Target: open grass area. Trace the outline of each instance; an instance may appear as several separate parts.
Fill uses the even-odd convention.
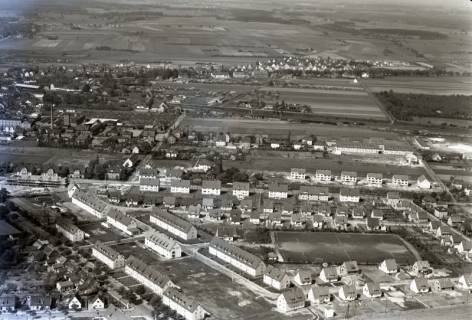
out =
[[[261,91],[272,92],[276,92],[280,93],[279,100],[288,103],[307,105],[310,107],[313,114],[330,115],[339,117],[342,116],[350,118],[375,119],[385,119],[385,116],[369,95],[365,92],[361,91],[323,90],[317,89],[294,88],[265,87],[260,89]]]
[[[362,264],[377,264],[388,258],[395,258],[399,264],[408,264],[415,261],[415,256],[405,245],[400,237],[392,234],[365,234],[345,233],[323,232],[275,232],[275,245],[285,262],[300,263],[341,263],[348,260],[356,260]]]

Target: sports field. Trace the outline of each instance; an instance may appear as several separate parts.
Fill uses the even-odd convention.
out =
[[[345,233],[323,232],[274,232],[275,245],[279,253],[283,257],[284,262],[297,263],[342,263],[343,261],[354,260],[361,264],[377,264],[388,258],[395,258],[399,264],[408,264],[415,261],[415,254],[408,248],[403,240],[399,236],[390,234],[365,234]]]

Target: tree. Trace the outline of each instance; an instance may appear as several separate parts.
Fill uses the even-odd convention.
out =
[[[3,203],[6,201],[9,195],[9,193],[5,188],[1,188],[0,191],[0,202]]]

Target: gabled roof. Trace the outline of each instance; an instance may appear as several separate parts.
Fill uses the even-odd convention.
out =
[[[288,306],[296,305],[300,303],[305,301],[305,295],[303,291],[301,289],[297,288],[293,288],[288,290],[287,290],[280,294],[284,297],[284,298]]]
[[[225,241],[221,239],[214,237],[210,243],[210,247],[212,247],[219,251],[221,251],[237,260],[246,265],[248,265],[255,269],[260,265],[264,265],[263,261],[258,257],[244,250]]]
[[[203,180],[202,183],[202,189],[221,189],[221,181],[217,180]]]
[[[122,255],[111,247],[104,244],[100,242],[96,242],[92,248],[101,253],[107,257],[112,260],[115,260],[121,257],[123,257]]]
[[[174,239],[166,235],[166,234],[155,231],[155,232],[151,233],[150,235],[146,236],[146,240],[147,240],[167,250],[172,250],[174,247],[179,246],[178,242]]]
[[[194,228],[192,224],[187,221],[180,218],[166,211],[161,208],[153,208],[151,215],[152,216],[174,227],[179,230],[186,232],[188,232],[193,228]]]
[[[370,294],[381,294],[380,284],[372,282],[368,282],[364,285],[367,287]]]
[[[132,227],[136,225],[136,224],[133,218],[127,215],[122,211],[118,209],[114,208],[110,208],[110,209],[107,214],[107,217],[114,220],[119,222],[124,225],[129,227],[130,226]]]
[[[288,185],[286,184],[271,183],[269,186],[269,192],[288,192]]]
[[[190,312],[190,313],[194,313],[197,308],[201,306],[196,299],[185,295],[184,293],[173,287],[168,287],[170,288],[166,289],[163,295],[171,300],[177,304],[184,309]]]
[[[330,296],[329,288],[328,287],[320,286],[312,286],[309,291],[312,291],[315,298],[318,298]]]
[[[162,288],[170,282],[171,282],[170,278],[159,270],[154,266],[150,266],[137,258],[131,255],[126,261],[126,266],[137,272],[141,275],[155,284]]]
[[[233,182],[233,190],[241,190],[248,191],[250,190],[250,186],[249,182],[239,182],[235,181],[237,182]]]
[[[395,259],[385,259],[384,262],[387,269],[388,270],[397,270],[398,268],[398,267],[397,263]]]
[[[267,269],[265,274],[271,278],[279,282],[283,280],[283,278],[287,276],[287,275],[286,271],[279,268],[268,265]]]

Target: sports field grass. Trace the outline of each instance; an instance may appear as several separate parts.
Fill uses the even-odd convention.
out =
[[[388,234],[366,234],[323,232],[274,232],[275,244],[279,252],[283,256],[284,262],[297,263],[342,263],[343,261],[354,260],[361,264],[377,264],[388,258],[395,258],[399,264],[408,264],[415,261],[415,255],[406,246],[402,239],[396,235]]]

